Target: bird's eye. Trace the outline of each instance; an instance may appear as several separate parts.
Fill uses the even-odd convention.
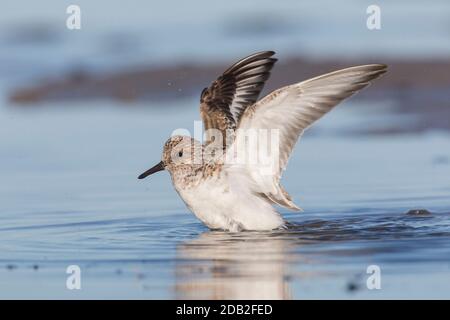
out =
[[[183,151],[179,151],[178,156],[181,157],[183,156]]]

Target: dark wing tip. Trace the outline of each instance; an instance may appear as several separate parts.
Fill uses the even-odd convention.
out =
[[[202,104],[205,100],[205,94],[207,93],[208,89],[206,86],[202,91],[200,97],[200,101]]]
[[[224,117],[231,123],[237,123],[243,111],[250,105],[255,103],[264,85],[265,81],[269,78],[271,70],[278,59],[271,57],[276,53],[273,51],[261,51],[248,56],[238,61],[231,66],[208,87],[203,90],[200,96],[201,108],[201,112],[205,113],[212,112],[221,112]],[[212,127],[217,127],[217,124],[211,124]]]
[[[371,64],[366,66],[368,70],[378,72],[383,72],[383,73],[387,72],[388,68],[388,65],[384,64]]]
[[[373,79],[375,79],[382,76],[383,75],[388,71],[388,65],[384,64],[374,64],[369,66],[372,67],[370,71],[372,71],[370,75],[371,75]]]
[[[255,61],[259,60],[263,60],[265,59],[273,61],[274,64],[277,60],[276,58],[271,58],[275,53],[275,51],[262,51],[250,55],[243,58],[238,61],[228,68],[223,74],[231,73],[235,71],[243,66]]]
[[[379,73],[380,71],[380,75],[385,73],[387,72],[389,67],[387,66],[389,65],[383,64],[378,65],[380,66]]]
[[[270,57],[274,55],[275,55],[276,52],[271,50],[266,50],[268,51],[263,51],[255,53],[249,56],[255,56]]]
[[[267,58],[272,56],[275,55],[276,52],[275,51],[267,50],[266,51],[262,51],[251,54],[240,60],[252,59],[257,57],[260,58]]]

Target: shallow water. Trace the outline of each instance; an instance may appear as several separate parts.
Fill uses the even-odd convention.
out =
[[[351,1],[340,4],[339,10],[327,10],[336,4],[329,0],[309,3],[292,0],[281,3],[270,1],[241,3],[238,11],[227,3],[212,6],[205,1],[176,6],[172,3],[132,0],[125,14],[120,2],[108,2],[107,11],[103,2],[78,0],[85,18],[81,32],[69,32],[65,26],[67,3],[10,1],[3,4],[0,30],[0,298],[221,298],[225,299],[252,298],[295,299],[301,298],[450,298],[450,135],[437,132],[423,135],[381,136],[375,137],[347,134],[392,123],[404,126],[415,122],[413,118],[384,112],[393,102],[380,101],[366,108],[358,108],[361,101],[351,100],[325,117],[298,145],[283,179],[284,186],[305,212],[295,213],[282,212],[291,225],[286,231],[229,233],[208,231],[186,208],[173,189],[167,172],[141,181],[136,176],[159,160],[163,143],[175,128],[193,129],[192,120],[198,120],[198,98],[160,106],[154,103],[121,105],[114,102],[96,101],[32,106],[23,109],[5,102],[9,90],[48,77],[60,76],[71,70],[108,71],[135,65],[225,60],[259,50],[275,49],[283,57],[303,55],[308,58],[350,57],[446,57],[450,51],[448,15],[450,8],[448,1],[439,1],[425,8],[420,1],[382,2],[382,31],[368,31],[365,24],[367,3]],[[77,264],[82,270],[82,290],[67,290],[66,267]],[[369,265],[378,265],[381,271],[381,290],[369,290],[366,285]],[[428,209],[429,215],[406,214],[410,209]]]
[[[198,119],[196,98],[178,105],[166,105],[161,109],[117,106],[109,102],[96,102],[82,107],[61,109],[56,106],[45,106],[32,110],[2,107],[0,114],[0,298],[243,298],[450,298],[450,136],[439,133],[387,137],[350,136],[340,134],[344,130],[367,124],[364,114],[358,111],[358,105],[349,102],[330,113],[298,144],[284,177],[284,185],[305,212],[299,213],[282,212],[291,225],[286,231],[229,233],[208,230],[187,210],[172,188],[168,174],[161,173],[143,181],[136,180],[139,173],[158,161],[163,143],[173,129],[183,127],[192,130],[192,121]],[[80,266],[82,273],[82,290],[66,290],[66,267],[74,264]],[[375,264],[381,268],[381,290],[369,290],[366,285],[367,267]],[[429,215],[406,214],[410,209],[427,208]],[[371,123],[383,120],[371,113]]]

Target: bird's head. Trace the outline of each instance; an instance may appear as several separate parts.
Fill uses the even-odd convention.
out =
[[[165,144],[163,149],[162,160],[157,164],[140,175],[138,178],[142,179],[158,171],[167,170],[172,173],[179,169],[190,170],[194,169],[202,165],[202,146],[200,142],[188,136],[175,135],[168,139]]]

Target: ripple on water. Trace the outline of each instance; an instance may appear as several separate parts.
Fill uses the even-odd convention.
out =
[[[299,281],[330,281],[331,277],[342,278],[352,274],[346,285],[338,285],[339,294],[357,291],[364,286],[352,277],[361,272],[361,267],[371,263],[392,265],[410,263],[427,269],[430,264],[449,263],[450,213],[444,212],[408,211],[364,214],[364,209],[354,211],[317,214],[321,218],[309,218],[315,214],[285,214],[290,223],[287,229],[267,232],[250,232],[232,233],[208,230],[188,213],[162,215],[149,218],[144,216],[107,220],[96,220],[32,226],[3,227],[0,234],[1,241],[18,232],[22,238],[16,238],[14,244],[2,241],[3,248],[14,248],[15,252],[6,256],[3,250],[0,259],[4,271],[13,274],[33,271],[55,281],[52,271],[73,263],[78,264],[92,276],[124,282],[136,281],[146,297],[156,297],[201,298],[289,298],[302,296],[294,286]],[[168,283],[173,283],[173,291],[167,292]]]

